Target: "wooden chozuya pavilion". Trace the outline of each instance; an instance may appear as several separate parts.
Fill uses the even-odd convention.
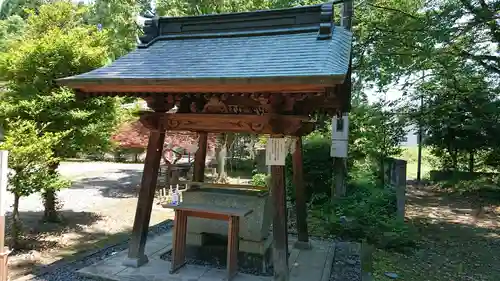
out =
[[[352,2],[344,2],[339,26],[334,24],[334,8],[339,2],[277,10],[185,17],[161,17],[148,20],[144,29],[145,33],[138,48],[109,65],[80,75],[59,79],[57,83],[74,89],[79,97],[88,98],[98,96],[131,96],[143,98],[151,110],[142,114],[141,121],[150,131],[148,147],[128,256],[127,265],[137,267],[149,261],[144,253],[164,139],[167,131],[193,131],[199,133],[199,148],[196,155],[193,179],[199,182],[203,182],[207,132],[246,132],[269,135],[274,138],[293,136],[296,140],[296,148],[293,154],[294,182],[296,190],[296,208],[299,241],[307,243],[306,204],[303,191],[301,137],[314,129],[312,114],[319,111],[336,114],[348,111],[350,103],[350,66],[352,34],[350,30],[352,10]],[[275,280],[288,280],[288,238],[283,165],[271,165],[271,191],[273,210],[273,259]],[[169,112],[175,105],[177,109],[176,113]],[[176,210],[176,221],[180,219]]]

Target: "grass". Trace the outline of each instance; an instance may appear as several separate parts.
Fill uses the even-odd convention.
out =
[[[403,152],[401,156],[396,158],[399,158],[407,161],[407,180],[413,180],[417,178],[418,162],[418,147],[416,146],[414,147],[403,147]],[[433,157],[430,152],[430,149],[424,147],[422,150],[422,165],[421,169],[422,173],[422,178],[428,178],[429,173],[432,168]]]
[[[495,281],[500,280],[500,230],[498,226],[500,222],[500,202],[487,201],[484,206],[476,204],[478,197],[469,197],[421,188],[411,188],[409,192],[407,210],[408,223],[413,223],[419,230],[421,240],[417,249],[409,253],[397,253],[379,250],[374,253],[373,262],[374,276],[376,281],[392,280],[385,276],[385,272],[393,272],[398,274],[398,280],[413,281]]]

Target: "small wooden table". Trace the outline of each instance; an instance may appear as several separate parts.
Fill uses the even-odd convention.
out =
[[[239,226],[240,218],[248,215],[254,210],[243,208],[232,208],[203,204],[182,204],[175,206],[164,206],[175,210],[174,233],[174,241],[172,253],[171,274],[176,272],[186,264],[185,257],[186,245],[187,217],[194,217],[219,220],[227,220],[229,225],[228,230],[227,270],[228,277],[227,280],[231,280],[236,274],[238,270],[237,258],[239,247]]]

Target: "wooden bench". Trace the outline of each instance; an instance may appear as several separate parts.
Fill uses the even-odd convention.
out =
[[[186,264],[185,256],[186,248],[187,217],[194,217],[219,220],[227,220],[229,225],[228,230],[227,270],[227,280],[231,280],[238,272],[238,266],[237,257],[239,249],[239,228],[240,218],[248,215],[254,210],[241,208],[231,208],[202,204],[180,204],[176,206],[164,206],[175,210],[174,233],[171,267],[170,274],[175,273]]]

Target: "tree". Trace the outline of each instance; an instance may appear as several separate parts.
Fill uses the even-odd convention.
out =
[[[500,101],[497,96],[498,94],[491,85],[485,75],[485,70],[481,71],[470,66],[464,66],[461,71],[451,74],[444,73],[427,81],[420,86],[417,91],[425,96],[425,103],[422,116],[415,112],[415,118],[421,119],[426,137],[425,144],[433,146],[433,153],[441,159],[443,169],[460,170],[459,158],[461,154],[468,154],[469,161],[467,167],[470,172],[474,172],[474,155],[481,151],[498,147],[497,136],[500,132],[500,127],[498,123],[500,119]]]
[[[74,93],[66,88],[59,87],[54,80],[89,71],[103,65],[109,61],[108,34],[104,31],[98,31],[97,27],[81,24],[82,7],[78,7],[66,2],[57,2],[53,4],[40,6],[38,14],[29,17],[25,34],[16,44],[16,48],[12,48],[0,58],[0,74],[7,83],[8,91],[2,101],[3,109],[1,113],[4,117],[17,116],[25,120],[34,120],[42,130],[43,133],[69,131],[62,139],[59,145],[52,149],[56,159],[71,156],[78,152],[93,152],[107,149],[110,144],[110,137],[115,127],[118,107],[117,99],[111,98],[97,98],[83,101],[76,99]],[[45,194],[46,220],[57,220],[55,192],[48,190]],[[51,169],[54,174],[59,165],[59,161],[53,161]]]
[[[427,109],[423,114],[428,131],[427,144],[432,144],[435,152],[439,154],[448,168],[456,169],[462,154],[468,154],[468,169],[473,171],[475,151],[490,150],[490,162],[496,162],[491,143],[496,131],[488,120],[497,120],[496,114],[492,112],[497,100],[485,92],[494,93],[499,91],[500,66],[499,37],[500,24],[498,13],[500,2],[496,1],[447,0],[443,1],[424,1],[418,0],[400,1],[374,0],[363,2],[357,6],[353,28],[354,32],[354,75],[357,86],[362,89],[377,86],[382,89],[399,84],[404,92],[408,92],[410,100],[414,101],[422,97],[426,102]],[[418,122],[420,114],[412,111],[413,122]],[[409,103],[408,107],[415,109],[415,103]],[[485,111],[479,113],[478,109],[483,107]],[[457,84],[462,89],[457,91]]]
[[[0,3],[0,20],[4,20],[11,16],[17,15],[25,19],[29,16],[28,15],[27,10],[34,10],[43,4],[49,2],[49,0],[6,0],[2,2],[4,3]]]
[[[154,15],[156,11],[152,8],[154,8],[152,4],[153,2],[149,0],[137,0],[139,14],[143,16],[148,16],[146,17],[152,16]],[[156,5],[156,2],[153,3]]]
[[[13,15],[4,20],[0,20],[0,52],[5,52],[9,45],[11,41],[17,40],[21,35],[24,28],[25,24],[22,18],[16,15]]]
[[[405,129],[407,122],[402,116],[395,102],[388,102],[384,100],[380,100],[373,104],[368,103],[365,95],[361,93],[356,93],[353,102],[352,109],[349,115],[350,124],[349,127],[349,150],[350,166],[354,160],[368,159],[374,162],[379,168],[378,172],[383,173],[384,161],[389,157],[397,156],[402,152],[401,143],[405,140],[406,134]],[[379,174],[380,179],[383,180],[383,174]]]
[[[156,0],[156,6],[157,14],[164,16],[184,16],[208,14],[212,14],[258,10],[271,8],[280,4],[279,2],[285,2],[289,3],[289,1],[276,1],[277,3],[267,0],[260,0],[246,1],[238,0],[230,1],[208,0]]]
[[[137,0],[96,0],[90,9],[88,22],[92,25],[101,27],[107,30],[108,35],[108,39],[107,43],[109,47],[110,53],[113,59],[115,59],[129,52],[136,46],[138,38],[139,26],[137,23],[137,16],[138,18],[140,8],[144,9],[144,6],[139,7]]]
[[[354,35],[354,71],[358,81],[364,83],[373,82],[382,87],[398,82],[406,86],[418,86],[425,77],[440,75],[441,70],[445,69],[451,72],[460,70],[461,66],[468,61],[498,78],[500,60],[498,31],[499,27],[498,15],[499,1],[491,1],[487,4],[482,1],[459,0],[429,1],[416,0],[402,1],[373,0],[363,2],[356,7],[355,20],[353,25]]]
[[[59,174],[50,171],[50,163],[59,160],[54,158],[52,150],[56,147],[64,136],[65,132],[53,133],[44,133],[43,128],[39,129],[40,125],[32,121],[18,120],[9,123],[8,131],[4,141],[0,146],[0,149],[9,151],[9,167],[14,171],[9,176],[9,191],[14,194],[14,202],[12,216],[12,248],[19,248],[19,238],[22,227],[19,216],[19,202],[21,197],[26,196],[49,189],[53,190],[69,186],[69,182],[60,178]]]

